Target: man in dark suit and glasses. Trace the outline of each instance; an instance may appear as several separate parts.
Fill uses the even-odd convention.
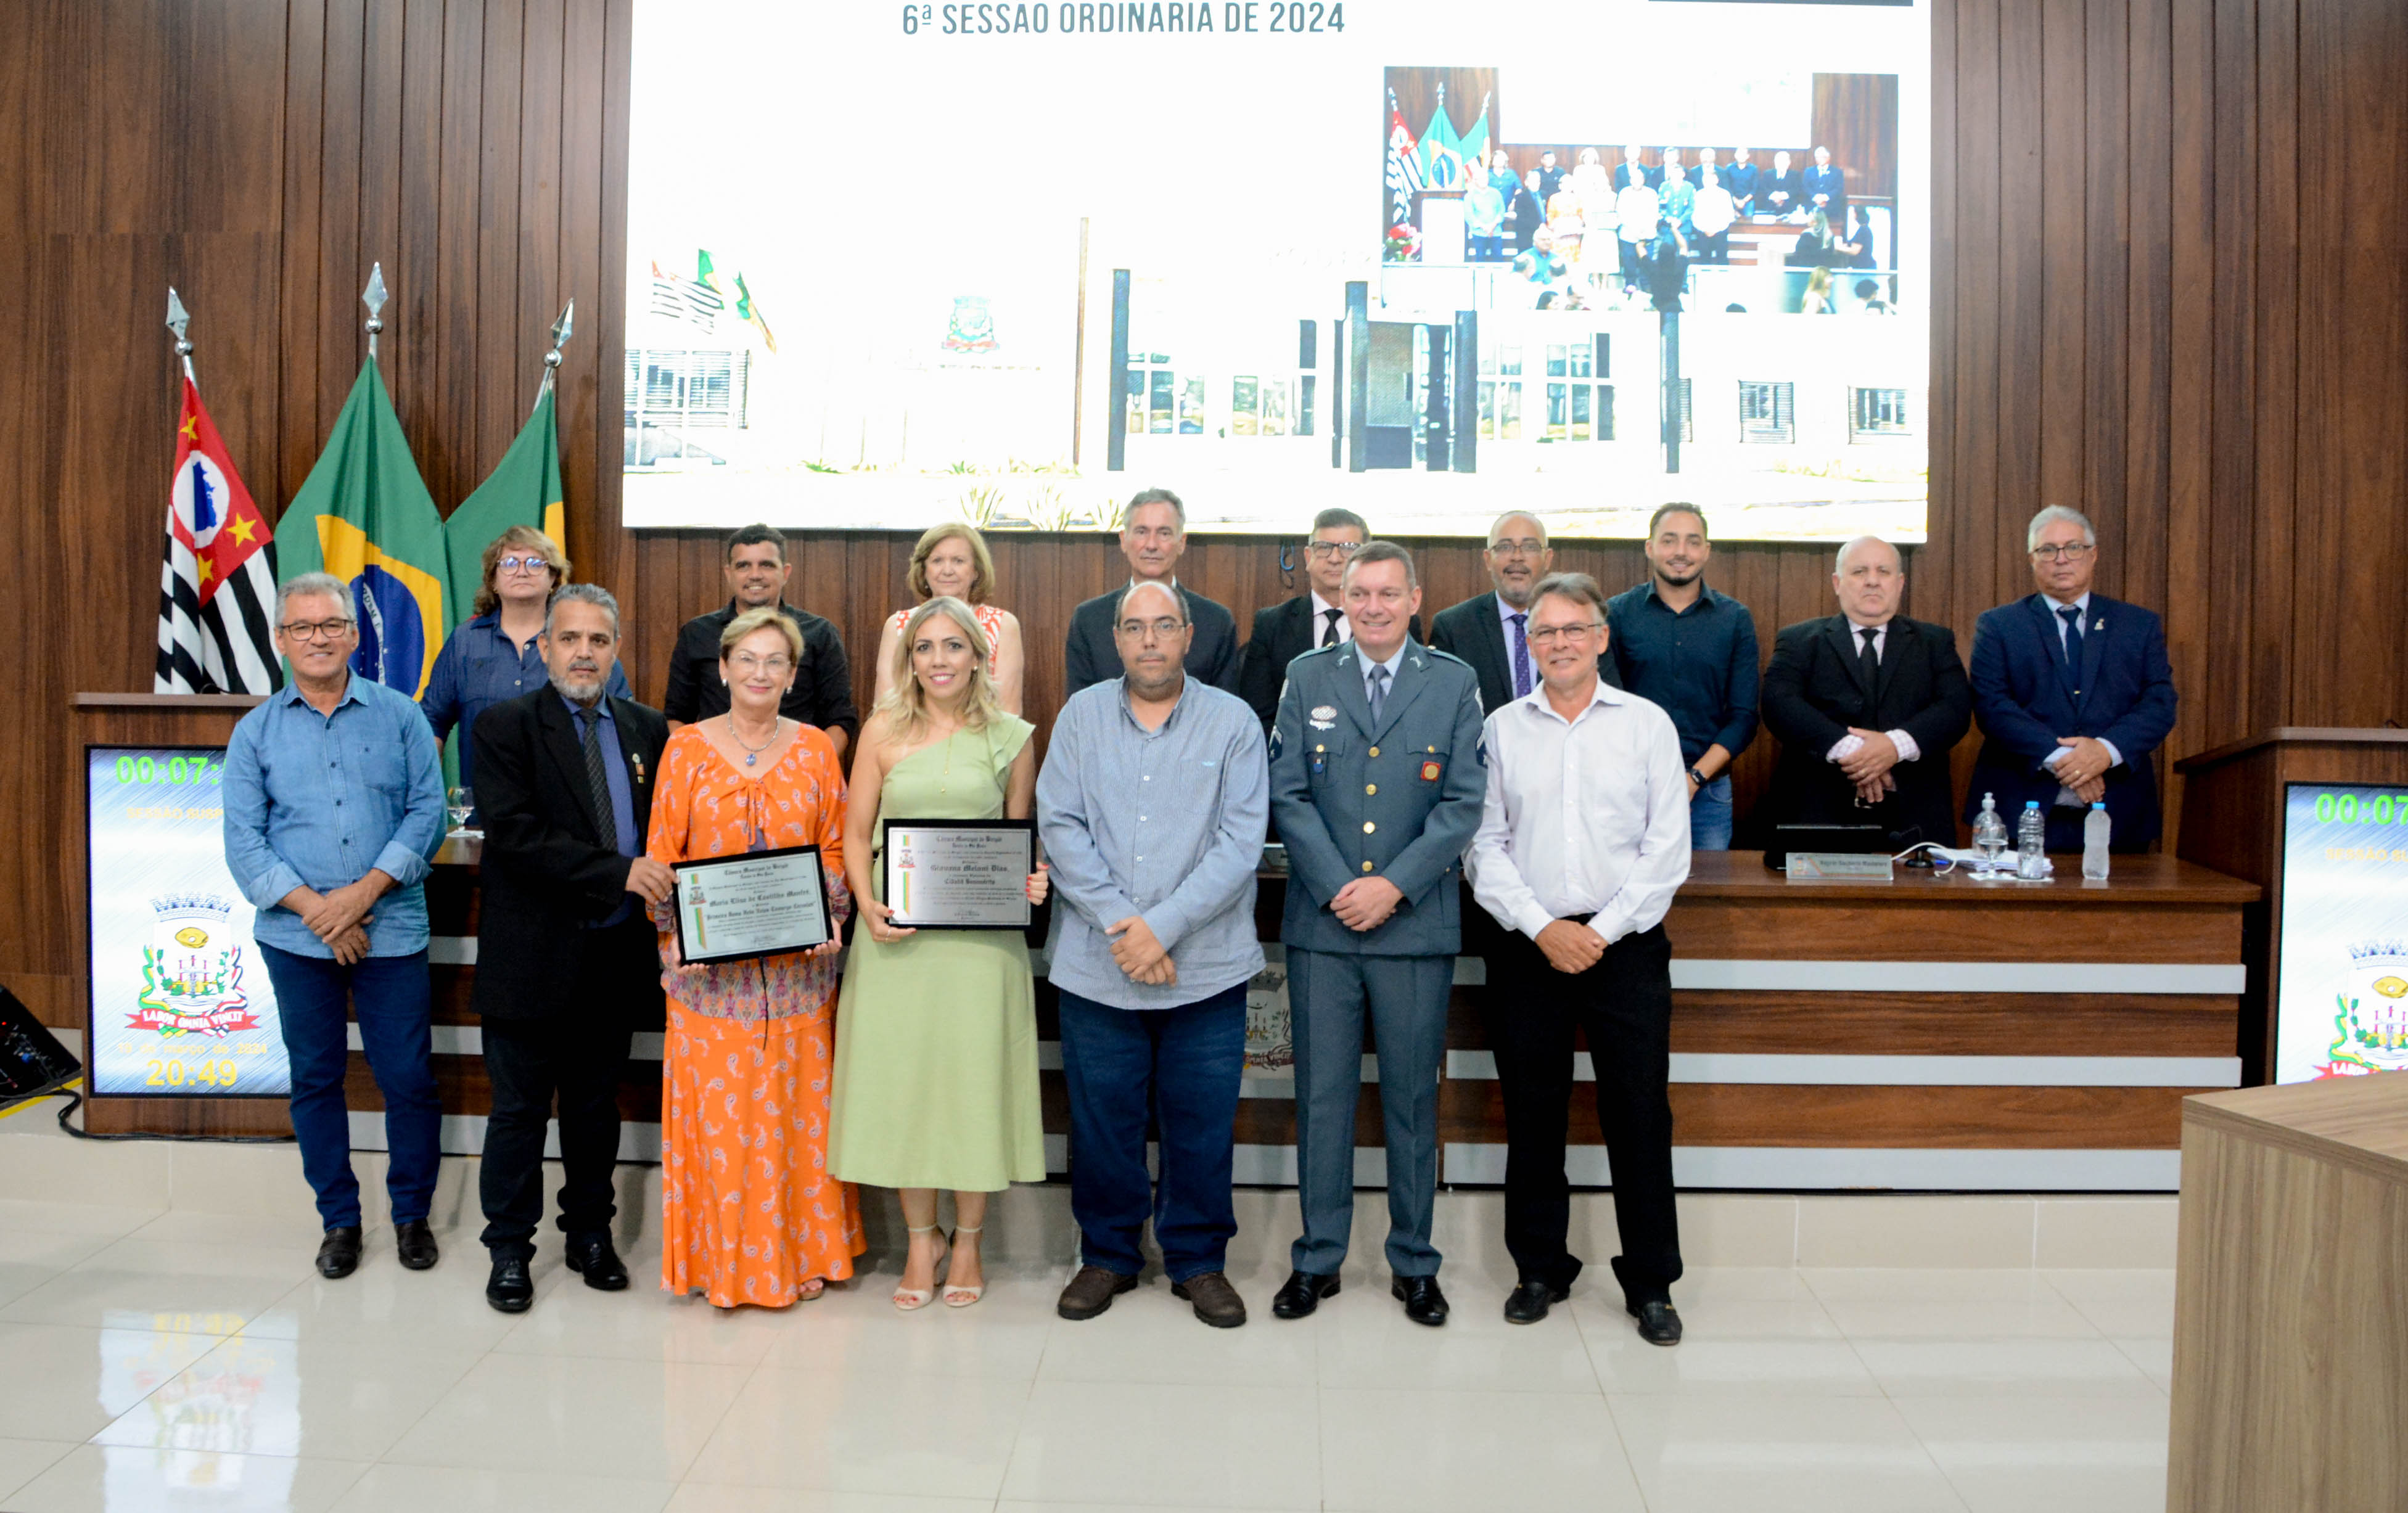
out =
[[[1120,549],[1130,568],[1129,580],[1076,607],[1067,638],[1064,699],[1096,683],[1123,676],[1122,663],[1114,638],[1114,621],[1120,598],[1129,588],[1144,582],[1159,582],[1176,591],[1185,605],[1194,634],[1182,665],[1188,677],[1230,693],[1239,692],[1240,655],[1234,618],[1228,609],[1180,584],[1174,570],[1185,546],[1183,503],[1171,490],[1150,487],[1130,500],[1120,535]]]
[[[1922,841],[1953,844],[1956,834],[1948,754],[1971,725],[1971,692],[1950,629],[1898,614],[1905,585],[1902,560],[1895,548],[1874,536],[1858,536],[1841,547],[1832,581],[1842,612],[1783,628],[1762,683],[1762,722],[1784,745],[1766,806],[1770,823],[1874,824],[1882,827],[1892,850]]]
[[[1985,736],[1964,812],[1971,819],[1985,792],[1994,793],[2001,815],[2019,812],[2027,800],[2039,802],[2047,817],[2049,850],[2079,851],[2089,805],[2103,802],[2112,819],[2112,849],[2139,853],[2159,835],[2161,820],[2151,756],[2172,730],[2178,706],[2160,619],[2153,612],[2092,592],[2099,556],[2095,530],[2086,515],[2066,507],[2050,506],[2035,515],[2026,534],[2037,592],[1985,612],[1977,621],[1971,661],[1975,716]]]
[[[1352,510],[1336,507],[1322,510],[1313,519],[1310,540],[1304,545],[1307,592],[1255,611],[1250,635],[1241,652],[1238,691],[1263,721],[1267,737],[1273,724],[1288,664],[1308,650],[1351,643],[1354,634],[1342,604],[1344,572],[1355,550],[1369,538],[1367,522]],[[1423,641],[1423,628],[1417,613],[1411,618],[1408,633],[1415,642]]]
[[[1433,618],[1429,645],[1469,663],[1479,677],[1483,709],[1492,712],[1535,687],[1535,673],[1526,644],[1526,623],[1534,587],[1551,569],[1554,558],[1544,525],[1530,514],[1511,510],[1491,523],[1483,560],[1493,584],[1492,591],[1448,608]]]
[[[661,713],[604,692],[618,652],[619,616],[614,597],[595,585],[569,584],[556,592],[541,636],[550,686],[494,706],[478,720],[479,800],[484,825],[478,964],[470,1003],[480,1017],[492,1102],[479,1184],[493,1266],[486,1299],[501,1312],[523,1311],[534,1297],[529,1270],[540,1219],[547,1123],[556,1097],[565,1179],[559,1197],[568,1265],[596,1290],[624,1290],[629,1275],[612,1247],[613,1176],[621,1138],[617,1093],[633,1030],[664,1022],[655,932],[645,906],[669,898],[671,873],[644,855],[653,780],[668,729]]]

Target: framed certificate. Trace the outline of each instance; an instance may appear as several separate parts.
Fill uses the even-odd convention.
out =
[[[1028,924],[1032,910],[1026,897],[1026,878],[1035,866],[1033,821],[909,820],[888,819],[883,827],[884,890],[893,924],[917,929],[1023,929]]]
[[[834,923],[826,897],[819,847],[809,845],[680,864],[674,867],[677,934],[682,960],[689,964],[709,964],[809,949],[834,938]]]

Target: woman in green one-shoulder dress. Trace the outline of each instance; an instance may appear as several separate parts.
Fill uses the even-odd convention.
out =
[[[915,931],[892,924],[881,846],[886,820],[1025,820],[1032,814],[1036,768],[1029,723],[999,708],[987,667],[989,649],[972,608],[951,597],[934,597],[913,611],[895,649],[890,689],[864,725],[854,761],[845,835],[847,878],[861,912],[838,1000],[828,1157],[831,1171],[845,1181],[898,1189],[910,1240],[906,1268],[893,1302],[907,1312],[927,1305],[949,1249],[936,1223],[939,1191],[954,1192],[956,1223],[943,1298],[953,1307],[976,1303],[984,1287],[979,1245],[988,1192],[1045,1178],[1033,992],[1028,951],[1021,929]],[[1047,881],[1041,866],[1026,881],[1031,902],[1042,902]]]

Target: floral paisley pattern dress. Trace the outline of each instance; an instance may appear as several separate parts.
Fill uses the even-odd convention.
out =
[[[714,1305],[790,1306],[810,1279],[846,1279],[866,1247],[854,1189],[830,1175],[826,1156],[838,962],[801,953],[691,967],[681,964],[669,909],[655,907],[668,1004],[663,1077],[663,1289],[679,1296],[700,1292]],[[839,921],[851,911],[841,855],[846,791],[833,745],[822,731],[806,726],[776,764],[758,772],[731,764],[691,725],[673,734],[662,754],[647,853],[662,864],[818,844],[832,911]]]

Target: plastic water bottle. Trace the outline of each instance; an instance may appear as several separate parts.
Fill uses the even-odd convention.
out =
[[[2017,875],[2025,879],[2044,878],[2046,821],[2039,801],[2028,801],[2018,821],[2017,849],[2018,853]]]
[[[2112,821],[2103,803],[2093,803],[2086,816],[2083,877],[2092,879],[2105,879],[2110,876],[2109,849]]]
[[[1980,870],[1986,873],[2000,871],[2001,858],[2007,849],[2007,833],[2002,817],[1998,813],[1993,794],[1985,792],[1981,810],[1972,826],[1972,843],[1981,859]]]

